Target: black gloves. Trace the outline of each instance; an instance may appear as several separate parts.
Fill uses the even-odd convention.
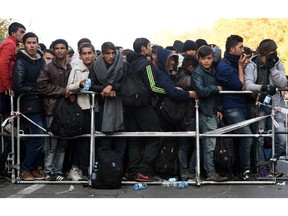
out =
[[[275,94],[277,91],[275,86],[269,85],[263,85],[261,88],[261,92],[265,92],[270,95],[272,96],[275,95]]]
[[[269,69],[273,68],[278,61],[279,61],[279,56],[278,58],[277,53],[276,51],[272,53],[267,56],[266,65],[267,63],[267,68]]]

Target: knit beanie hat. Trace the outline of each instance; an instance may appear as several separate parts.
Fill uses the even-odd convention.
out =
[[[205,45],[207,45],[209,44],[205,41],[207,40],[202,39],[198,39],[194,42],[196,43],[198,50],[201,46]]]
[[[275,41],[274,41],[270,39],[264,39],[266,40],[262,40],[259,45],[258,48],[259,53],[261,56],[269,54],[271,52],[276,50],[277,49],[277,45],[276,45]]]
[[[198,48],[195,42],[191,40],[186,40],[184,43],[183,48],[183,52],[190,50],[197,50]]]
[[[175,40],[173,44],[173,47],[176,48],[176,52],[178,53],[182,53],[183,51],[183,42],[179,40]]]

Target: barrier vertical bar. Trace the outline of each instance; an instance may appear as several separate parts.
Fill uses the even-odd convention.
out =
[[[199,121],[199,109],[198,111],[199,106],[199,104],[198,106],[199,100],[197,99],[195,100],[196,116],[196,173],[195,177],[196,185],[199,187],[201,183],[200,182],[200,144]]]
[[[92,97],[91,112],[91,121],[90,138],[90,161],[89,172],[89,176],[91,177],[93,166],[95,162],[95,135],[94,137],[95,129],[95,111],[95,93],[92,93]],[[90,179],[89,183],[90,187],[92,183]]]

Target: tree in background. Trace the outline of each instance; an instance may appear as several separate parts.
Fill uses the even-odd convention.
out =
[[[210,44],[217,44],[221,48],[224,54],[225,48],[225,44],[227,37],[233,34],[238,34],[244,38],[244,46],[249,46],[253,51],[257,50],[258,44],[264,39],[268,38],[272,39],[277,43],[278,47],[277,51],[279,56],[284,64],[286,69],[286,74],[288,74],[288,58],[286,53],[288,49],[288,45],[287,41],[288,35],[288,18],[222,18],[216,21],[209,29],[201,28],[194,31],[181,33],[173,32],[170,30],[162,30],[156,33],[155,37],[151,38],[151,42],[159,44],[165,47],[173,44],[174,40],[180,40],[184,42],[188,39],[196,41],[199,38],[203,38]]]
[[[7,20],[8,19],[1,19],[0,17],[0,42],[1,44],[3,40],[5,40],[8,35],[8,26],[10,25],[11,21],[11,19]]]

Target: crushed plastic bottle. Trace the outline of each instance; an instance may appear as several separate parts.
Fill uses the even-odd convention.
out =
[[[133,189],[135,190],[139,190],[146,189],[147,188],[147,184],[145,183],[136,183],[135,185],[134,183]]]
[[[188,186],[188,182],[187,181],[183,181],[179,183],[178,186],[179,189],[187,188]]]

